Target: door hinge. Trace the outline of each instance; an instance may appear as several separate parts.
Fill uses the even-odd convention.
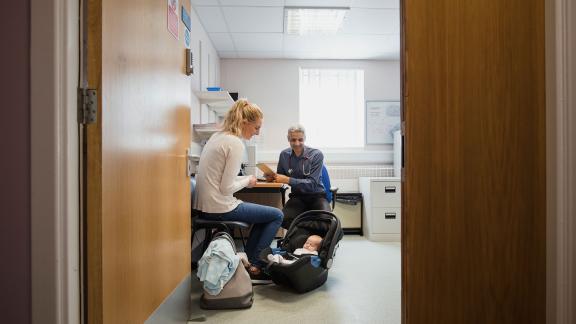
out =
[[[88,89],[78,88],[78,123],[83,124],[91,124],[96,122],[97,118],[98,97],[96,89]]]

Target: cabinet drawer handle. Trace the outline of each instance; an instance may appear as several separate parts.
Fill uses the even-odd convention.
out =
[[[396,213],[385,213],[385,219],[396,219]]]
[[[385,186],[385,193],[395,193],[396,191],[396,186]]]

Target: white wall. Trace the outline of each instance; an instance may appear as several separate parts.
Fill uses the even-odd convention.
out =
[[[209,38],[203,27],[193,7],[190,13],[191,21],[191,48],[193,55],[193,60],[194,74],[190,75],[192,91],[197,91],[206,90],[206,87],[220,84],[220,59],[215,48]],[[216,117],[213,112],[210,112],[205,105],[200,105],[196,96],[192,94],[191,103],[191,124],[214,122]],[[192,133],[191,153],[195,154],[199,154],[201,150],[196,134]]]
[[[258,145],[258,155],[260,160],[268,162],[275,162],[280,151],[288,146],[285,135],[287,128],[299,121],[298,111],[299,97],[299,67],[318,68],[354,68],[363,69],[365,74],[365,100],[400,100],[400,68],[399,61],[344,60],[292,60],[270,59],[221,59],[221,78],[223,88],[233,92],[238,92],[240,97],[245,97],[259,105],[264,111],[264,122],[260,137],[256,141]],[[372,145],[363,149],[351,150],[323,150],[326,156],[326,161],[331,164],[342,163],[392,164],[392,145]],[[315,125],[302,125],[309,128]]]

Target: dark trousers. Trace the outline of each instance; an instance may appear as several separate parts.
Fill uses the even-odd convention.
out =
[[[282,224],[282,228],[288,229],[290,225],[295,218],[302,213],[306,211],[313,210],[320,210],[331,211],[331,207],[324,194],[298,195],[290,194],[290,198],[285,205],[283,209],[284,218]]]

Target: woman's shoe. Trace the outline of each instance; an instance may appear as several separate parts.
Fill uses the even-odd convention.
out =
[[[260,285],[269,284],[273,283],[272,278],[266,273],[261,269],[255,266],[251,266],[248,268],[248,272],[250,276],[252,284],[255,285]]]

